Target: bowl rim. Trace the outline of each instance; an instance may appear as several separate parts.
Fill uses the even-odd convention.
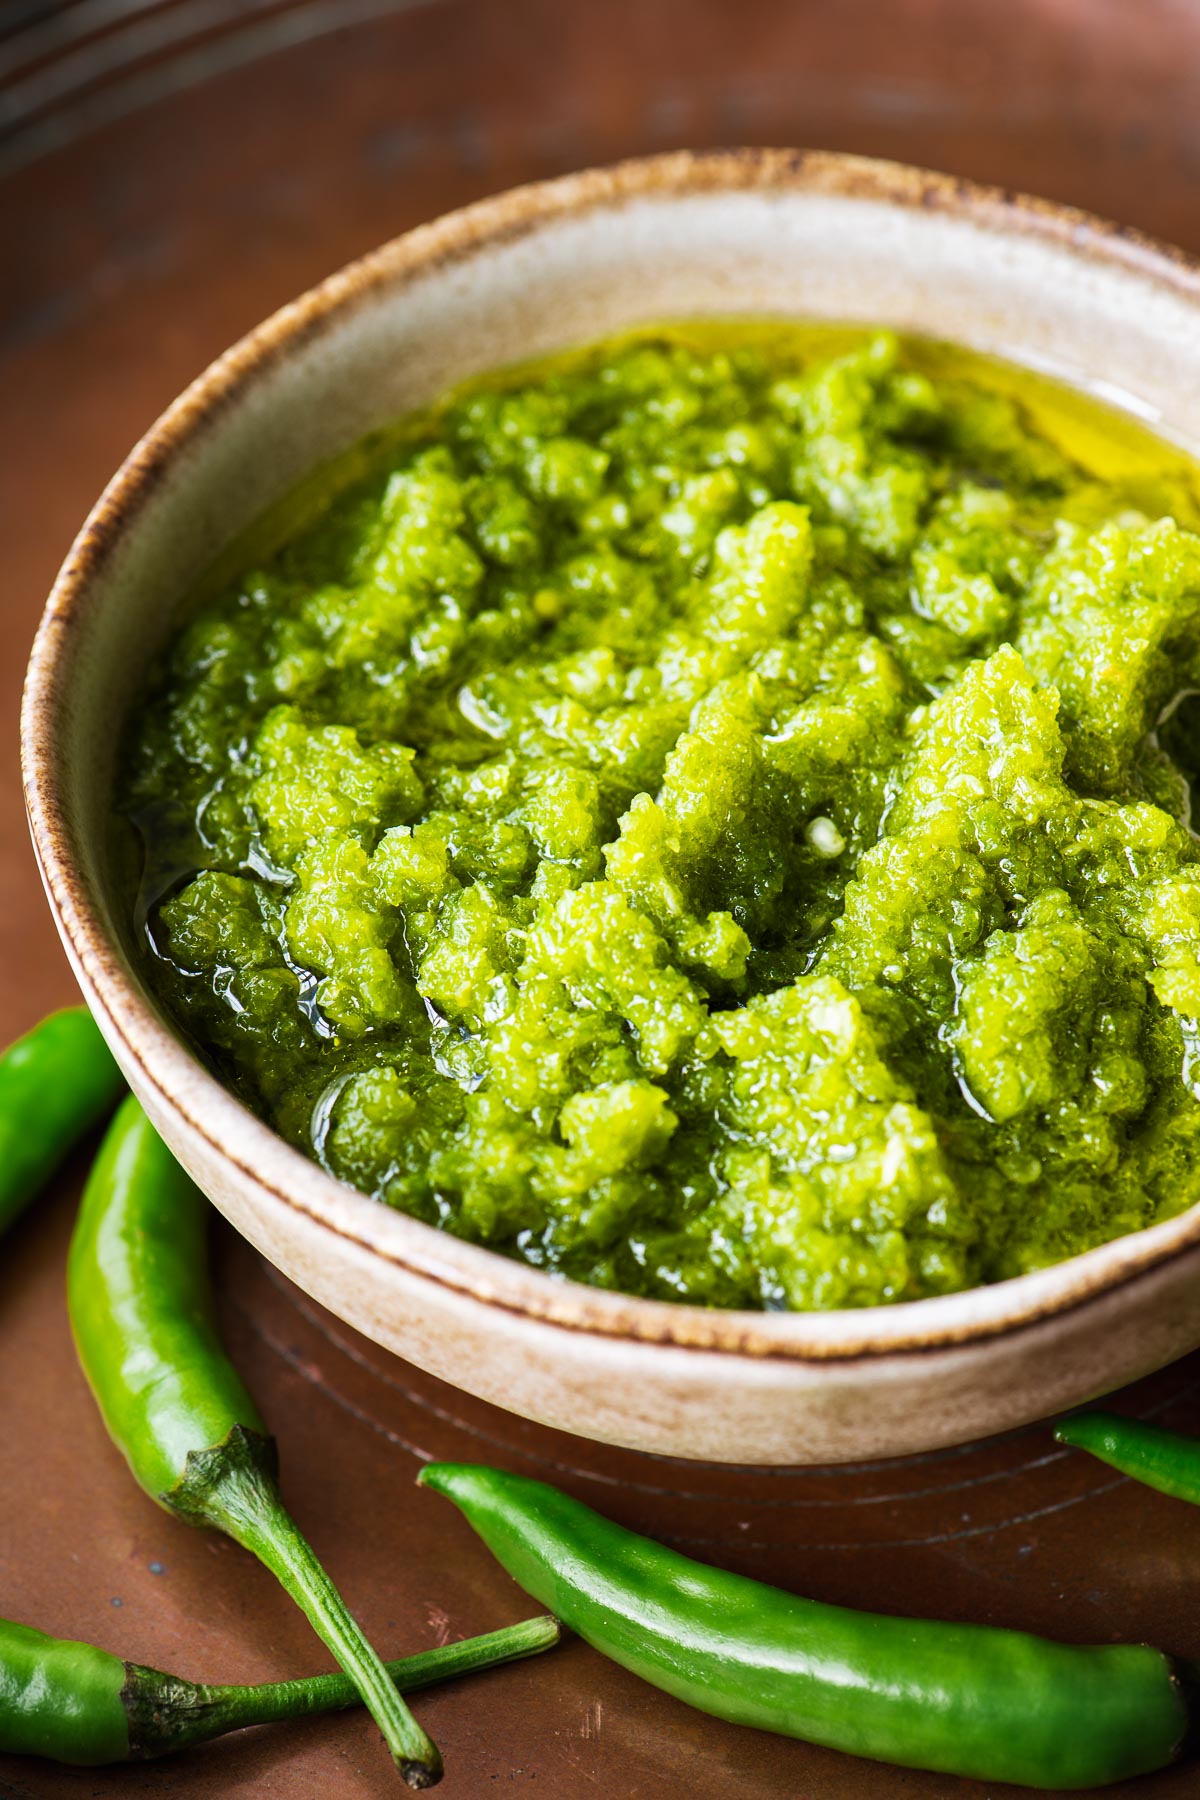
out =
[[[1200,1245],[1200,1207],[1040,1270],[985,1287],[893,1305],[815,1313],[725,1311],[625,1295],[558,1278],[393,1211],[334,1178],[285,1142],[230,1094],[166,1025],[110,940],[77,853],[58,750],[70,706],[72,647],[93,589],[181,452],[219,425],[222,412],[274,366],[387,291],[398,291],[433,272],[572,217],[616,208],[645,197],[680,199],[719,191],[802,192],[942,213],[1001,234],[1049,241],[1079,258],[1126,270],[1181,293],[1200,308],[1200,258],[1072,207],[894,162],[818,150],[674,151],[510,189],[409,231],[352,262],[270,316],[203,371],[148,429],[107,485],[75,540],[50,593],[31,652],[21,707],[21,760],[25,802],[36,855],[52,910],[92,1002],[163,1109],[178,1116],[220,1158],[276,1203],[407,1272],[529,1321],[627,1342],[767,1360],[820,1363],[907,1357],[1023,1330],[1103,1298]]]

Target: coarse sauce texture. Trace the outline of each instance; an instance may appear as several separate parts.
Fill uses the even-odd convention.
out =
[[[828,1309],[935,1295],[1031,1270],[1178,1212],[1200,1197],[1200,852],[1189,821],[1200,757],[1200,542],[1191,467],[1114,412],[961,351],[845,330],[728,324],[647,332],[471,386],[320,475],[209,583],[152,673],[128,733],[118,809],[140,834],[135,921],[153,988],[222,1078],[286,1138],[380,1201],[541,1268],[627,1292],[725,1307]]]

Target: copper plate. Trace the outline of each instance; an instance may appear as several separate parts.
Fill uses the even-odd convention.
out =
[[[258,318],[344,260],[425,217],[516,181],[680,143],[809,142],[891,156],[1053,195],[1200,249],[1200,13],[1168,0],[1039,0],[816,4],[814,0],[610,0],[605,7],[540,0],[431,0],[414,5],[97,6],[88,1],[55,12],[59,40],[31,60],[7,142],[0,311],[1,539],[7,556],[0,684],[12,759],[0,799],[0,1018],[7,1037],[71,993],[25,839],[13,746],[20,672],[45,591],[79,518],[136,435],[197,370]],[[1084,1641],[1138,1636],[1199,1656],[1200,1516],[1053,1449],[1044,1430],[872,1469],[737,1472],[685,1466],[588,1445],[519,1423],[409,1370],[313,1308],[225,1232],[218,1265],[230,1341],[282,1440],[291,1503],[372,1632],[395,1652],[520,1617],[527,1604],[443,1505],[411,1486],[421,1455],[473,1456],[548,1476],[626,1521],[693,1547],[697,1554],[835,1601],[1021,1625]],[[239,1551],[173,1523],[138,1495],[102,1434],[75,1368],[63,1317],[61,1264],[79,1168],[0,1251],[0,1611],[204,1678],[263,1677],[326,1665],[302,1621]],[[577,1646],[423,1700],[422,1714],[445,1747],[448,1799],[526,1789],[563,1796],[741,1795],[750,1800],[1004,1800],[1005,1790],[886,1770],[699,1718]],[[358,1799],[397,1791],[372,1727],[350,1719],[252,1735],[187,1759],[131,1771],[73,1772],[0,1758],[0,1795],[45,1800],[122,1794]],[[1200,1359],[1192,1358],[1124,1395],[1120,1404],[1200,1432]],[[71,13],[110,19],[108,63],[82,61],[61,35]],[[0,17],[0,103],[34,42],[11,6]],[[1134,1800],[1183,1800],[1200,1792],[1196,1766],[1122,1788]]]

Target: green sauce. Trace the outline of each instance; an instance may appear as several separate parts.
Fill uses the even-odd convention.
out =
[[[1200,540],[1191,467],[1127,420],[1051,383],[944,347],[830,329],[728,325],[662,329],[476,384],[325,471],[224,559],[151,676],[130,729],[118,807],[142,838],[136,922],[154,989],[224,1080],[288,1139],[382,1202],[546,1269],[624,1291],[723,1306],[828,1309],[936,1294],[1034,1269],[1182,1210],[1200,1197],[1200,851],[1189,818],[1200,753]]]

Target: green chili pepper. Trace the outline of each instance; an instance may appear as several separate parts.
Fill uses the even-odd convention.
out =
[[[37,1755],[63,1763],[91,1766],[158,1757],[243,1728],[345,1709],[360,1703],[358,1691],[348,1676],[338,1673],[269,1684],[233,1686],[198,1684],[128,1661],[88,1644],[58,1639],[23,1625],[0,1620],[0,1752]],[[387,1676],[404,1693],[538,1653],[558,1642],[561,1628],[552,1618],[537,1618],[485,1635],[386,1663]]]
[[[0,1054],[0,1234],[12,1224],[75,1145],[115,1105],[122,1086],[122,1076],[88,1010],[81,1006],[54,1012]]]
[[[79,1357],[110,1433],[150,1497],[189,1522],[220,1528],[261,1559],[299,1606],[353,1682],[380,1728],[402,1775],[411,1787],[431,1787],[441,1776],[440,1756],[406,1706],[279,1496],[276,1445],[218,1339],[207,1271],[208,1205],[159,1139],[134,1099],[125,1101],[103,1143],[84,1195],[68,1258],[68,1304]]]
[[[611,1523],[550,1486],[488,1468],[442,1464],[424,1468],[419,1481],[450,1497],[512,1577],[589,1643],[638,1675],[706,1712],[893,1764],[1059,1790],[1102,1785],[1161,1767],[1180,1756],[1188,1728],[1192,1670],[1145,1646],[1069,1647],[1011,1630],[872,1615],[808,1601],[734,1574],[707,1567]]]
[[[1200,1504],[1200,1443],[1188,1437],[1148,1423],[1100,1411],[1078,1414],[1060,1422],[1053,1432],[1058,1442],[1087,1451],[1102,1461],[1146,1485],[1195,1504]]]

